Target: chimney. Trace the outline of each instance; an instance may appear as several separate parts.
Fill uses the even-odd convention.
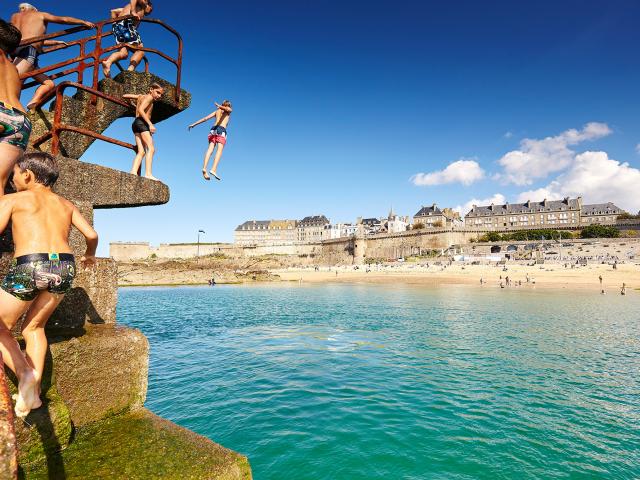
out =
[[[543,201],[543,206],[546,207],[547,207],[548,203],[546,197]]]
[[[490,208],[491,211],[494,211],[494,203],[491,203]]]
[[[568,196],[564,198],[564,202],[568,207],[570,199]]]
[[[527,200],[527,202],[525,204],[527,208],[531,208],[531,204],[530,200]]]

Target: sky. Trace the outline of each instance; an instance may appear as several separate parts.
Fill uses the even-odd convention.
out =
[[[148,241],[152,243],[195,242],[198,230],[205,230],[202,242],[232,241],[234,227],[247,220],[298,219],[324,213],[332,222],[353,222],[358,217],[386,216],[391,207],[400,215],[414,215],[423,204],[457,208],[464,214],[472,205],[583,196],[586,203],[611,201],[634,214],[640,210],[640,118],[640,70],[636,52],[639,39],[640,4],[632,1],[587,2],[581,1],[407,1],[215,2],[193,0],[180,9],[175,1],[155,0],[153,15],[181,31],[184,41],[183,86],[193,95],[191,108],[157,126],[154,174],[171,187],[171,201],[164,206],[95,211],[95,225],[101,237],[100,254],[107,255],[109,241]],[[188,132],[187,125],[213,111],[213,103],[230,98],[234,109],[219,170],[222,181],[204,182],[200,172],[210,124],[204,124]],[[107,17],[111,2],[33,1],[42,10],[96,21]],[[132,157],[131,151],[95,143],[81,160],[129,171]],[[145,45],[175,55],[176,40],[154,25],[143,25],[141,32]],[[156,56],[150,56],[151,71],[168,80],[175,78],[175,67]],[[120,119],[105,134],[132,142],[129,119]],[[9,17],[12,7],[3,1],[3,18]]]

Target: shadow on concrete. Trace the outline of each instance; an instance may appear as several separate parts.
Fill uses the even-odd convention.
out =
[[[55,409],[55,405],[49,405],[53,402],[48,394],[52,384],[52,356],[48,348],[42,383],[42,394],[41,396],[43,403],[42,407],[32,411],[24,420],[16,419],[16,422],[24,422],[29,429],[35,428],[40,438],[41,443],[43,447],[49,480],[62,480],[66,479],[66,474],[62,454],[63,446],[58,438],[54,422],[51,416],[51,411]],[[21,465],[19,465],[18,478],[23,479],[27,478],[25,471]],[[10,373],[13,382],[17,385],[17,380],[14,375]]]
[[[84,326],[86,322],[97,325],[106,323],[95,307],[90,297],[84,288],[80,287],[73,287],[66,295],[47,323],[46,328],[47,333],[51,333],[57,335],[62,333],[71,336],[80,336],[85,333]]]

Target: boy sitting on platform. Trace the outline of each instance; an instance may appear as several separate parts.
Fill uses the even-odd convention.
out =
[[[0,349],[5,363],[17,376],[19,383],[15,411],[17,416],[23,418],[32,410],[41,407],[40,388],[47,348],[47,340],[44,329],[46,323],[67,292],[71,289],[76,272],[74,257],[68,242],[71,226],[75,226],[86,239],[86,252],[81,261],[84,267],[94,266],[98,238],[97,233],[72,203],[52,192],[52,188],[58,177],[59,172],[54,158],[46,152],[28,153],[19,159],[13,170],[13,182],[17,193],[6,195],[0,199],[0,231],[4,230],[11,221],[15,248],[14,259],[10,269],[0,286]],[[10,332],[15,324],[26,312],[22,332],[26,345],[26,357]]]

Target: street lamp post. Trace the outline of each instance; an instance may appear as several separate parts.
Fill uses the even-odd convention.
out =
[[[205,234],[205,231],[200,229],[201,230],[198,230],[197,250],[197,264],[199,261],[199,252],[200,238],[200,234]]]

